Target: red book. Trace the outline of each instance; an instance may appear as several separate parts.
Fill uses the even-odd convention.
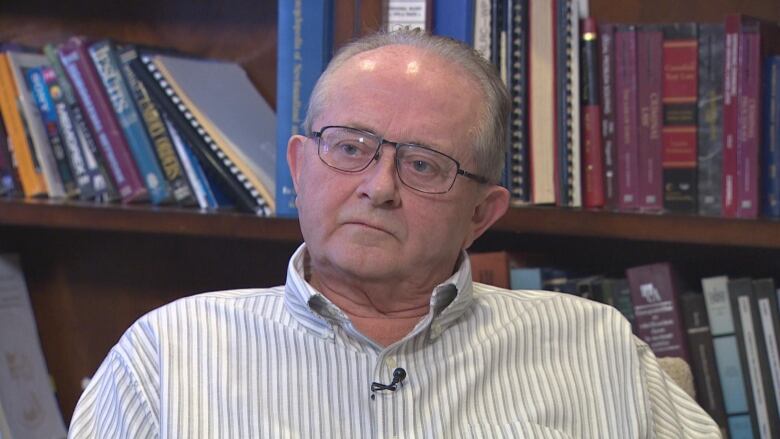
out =
[[[739,67],[738,60],[739,34],[741,26],[741,17],[737,15],[728,15],[725,22],[725,54],[724,77],[723,108],[722,194],[722,212],[724,217],[736,217],[737,210],[736,197],[736,178],[737,171],[736,144],[738,112],[737,107],[737,88]]]
[[[663,152],[663,203],[665,209],[672,212],[695,213],[697,209],[697,155],[698,91],[698,32],[696,23],[681,23],[664,26],[663,59],[663,128],[662,132]]]
[[[639,141],[638,137],[637,100],[637,54],[636,27],[631,25],[617,25],[615,35],[615,104],[616,141],[618,177],[617,187],[618,191],[618,207],[622,210],[631,210],[638,207],[639,192],[638,163]]]
[[[598,30],[594,18],[587,18],[583,23],[583,27],[581,47],[581,60],[582,72],[581,77],[582,89],[581,96],[583,112],[583,178],[584,206],[588,208],[596,208],[605,206],[605,188],[604,153],[602,135],[601,104],[600,100],[599,55]]]
[[[122,201],[126,203],[145,200],[147,196],[147,190],[141,178],[121,129],[115,117],[109,99],[87,51],[87,43],[81,38],[75,37],[68,40],[59,50],[59,57],[76,93],[78,100],[94,138],[98,144],[110,171],[111,176],[121,197]]]
[[[630,268],[626,272],[629,283],[635,315],[635,327],[637,335],[648,344],[658,357],[680,357],[690,364],[690,360],[679,301],[680,289],[676,275],[669,263],[658,263]]]
[[[661,154],[662,150],[661,135],[662,110],[661,106],[663,65],[662,54],[663,35],[659,27],[649,25],[640,27],[637,33],[637,66],[639,122],[638,127],[638,173],[639,193],[638,208],[643,211],[660,211],[662,207],[662,196],[663,192],[662,179]]]

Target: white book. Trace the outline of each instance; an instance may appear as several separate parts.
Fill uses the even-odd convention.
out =
[[[491,60],[491,36],[492,32],[491,25],[491,0],[475,0],[474,5],[474,17],[473,40],[474,49],[483,56],[487,60]]]
[[[0,400],[11,435],[15,438],[34,439],[65,438],[66,429],[51,386],[25,281],[16,255],[0,254]]]

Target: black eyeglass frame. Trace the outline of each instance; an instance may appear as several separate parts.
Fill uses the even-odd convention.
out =
[[[399,162],[397,156],[395,162],[397,175],[399,175],[399,180],[406,186],[418,192],[429,194],[441,194],[449,192],[452,188],[458,175],[468,178],[482,184],[489,184],[489,179],[462,169],[458,160],[446,154],[427,146],[413,143],[390,141],[370,131],[347,126],[335,125],[323,126],[319,131],[312,131],[310,137],[317,140],[318,156],[325,165],[331,168],[342,172],[353,173],[358,173],[363,171],[369,167],[373,161],[378,160],[382,146],[386,144],[393,146],[397,152],[400,147],[405,146],[409,146],[423,149],[442,156],[453,161],[456,165],[456,173],[449,186],[446,190],[439,192],[432,192],[424,191],[409,185],[400,177]],[[362,168],[354,170],[345,170],[331,165],[324,160],[321,153],[321,145],[322,133],[329,128],[340,128],[358,132],[374,138],[378,139],[378,144],[373,156]]]

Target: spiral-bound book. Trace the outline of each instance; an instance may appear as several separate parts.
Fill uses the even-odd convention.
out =
[[[507,85],[509,89],[511,98],[511,109],[509,121],[509,147],[507,151],[507,156],[505,172],[505,183],[511,195],[511,203],[516,204],[526,203],[530,200],[528,166],[528,60],[527,56],[528,44],[528,0],[508,0],[506,7],[506,31],[508,36],[506,47]]]

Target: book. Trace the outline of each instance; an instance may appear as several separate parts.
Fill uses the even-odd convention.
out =
[[[750,413],[750,405],[747,393],[745,375],[740,358],[728,285],[729,278],[725,276],[702,278],[701,282],[713,341],[713,345],[718,374],[724,397],[724,406],[727,414],[730,437],[753,437],[754,428]]]
[[[116,52],[112,44],[107,39],[90,44],[88,51],[100,79],[109,99],[115,117],[124,135],[124,139],[145,186],[150,200],[155,205],[169,203],[172,195],[144,126],[142,120],[123,75]]]
[[[75,92],[93,138],[100,149],[100,153],[105,161],[114,186],[121,199],[125,203],[148,200],[148,193],[133,159],[132,155],[113,112],[109,98],[98,74],[90,58],[87,48],[87,43],[83,38],[73,37],[59,48],[59,58]]]
[[[776,404],[774,398],[770,398],[770,393],[772,389],[771,378],[767,369],[766,353],[764,349],[764,340],[756,307],[751,278],[730,279],[728,284],[738,348],[743,369],[747,371],[748,384],[746,388],[751,408],[751,417],[754,421],[754,428],[758,433],[759,437],[767,439],[777,437],[780,422]]]
[[[615,57],[615,125],[617,180],[618,208],[622,210],[632,210],[638,208],[639,198],[639,142],[637,125],[638,121],[638,108],[637,47],[637,38],[636,27],[631,25],[617,25],[615,32],[615,45],[614,49]]]
[[[510,270],[510,287],[514,290],[537,290],[560,291],[560,287],[566,283],[568,279],[568,274],[563,270],[551,267],[519,267]]]
[[[40,343],[29,295],[17,254],[0,254],[0,348],[3,360],[0,364],[0,405],[5,414],[9,429],[14,438],[64,438],[66,434],[65,426],[54,395]]]
[[[772,278],[761,278],[753,281],[753,286],[760,323],[761,330],[763,334],[764,345],[759,347],[759,349],[765,349],[767,362],[766,364],[771,378],[771,386],[767,393],[769,398],[773,398],[776,406],[780,408],[780,311],[774,281]]]
[[[71,169],[70,161],[60,134],[59,119],[56,108],[54,106],[44,74],[44,69],[53,74],[49,66],[29,68],[26,72],[26,80],[34,103],[38,111],[38,116],[43,124],[51,152],[55,160],[56,166],[65,197],[75,197],[78,193],[79,189],[74,173]]]
[[[635,316],[631,294],[630,286],[626,278],[617,278],[605,277],[598,280],[595,285],[594,299],[602,303],[615,307],[631,324],[633,329],[635,326]]]
[[[174,199],[178,204],[187,206],[195,203],[195,198],[188,182],[186,171],[178,154],[165,123],[157,106],[152,99],[146,87],[137,77],[133,71],[130,63],[137,59],[138,53],[135,47],[130,46],[118,47],[118,55],[123,75],[137,107],[147,134],[152,143],[154,151]]]
[[[647,343],[658,357],[680,357],[690,364],[690,357],[684,333],[684,329],[679,302],[680,290],[679,282],[670,263],[658,263],[633,267],[626,270],[626,274],[630,287],[635,316],[636,332],[639,337]]]
[[[96,142],[92,135],[70,82],[59,58],[58,51],[53,45],[49,44],[44,47],[44,51],[55,74],[55,78],[51,79],[50,88],[58,87],[62,99],[67,108],[66,114],[60,111],[58,106],[60,127],[63,131],[64,139],[68,148],[78,148],[83,156],[84,161],[92,186],[92,192],[85,189],[80,192],[80,196],[85,199],[94,199],[98,201],[111,201],[119,197],[113,184],[103,157]],[[75,134],[75,138],[71,137],[71,129]],[[59,94],[52,92],[53,96]]]
[[[444,36],[459,40],[470,46],[474,46],[474,30],[475,4],[476,0],[434,0],[433,11],[433,34]]]
[[[691,359],[691,363],[696,391],[696,400],[722,429],[725,433],[728,427],[721,386],[717,373],[712,335],[709,323],[704,295],[700,293],[687,293],[680,296],[680,301]]]
[[[238,208],[262,216],[268,216],[271,212],[267,202],[240,168],[220,148],[214,139],[185,104],[165,76],[159,71],[152,55],[142,53],[137,63],[132,63],[131,67],[138,77],[146,86],[155,101],[174,125],[185,141],[198,158],[209,178],[218,183],[220,189],[225,191]]]
[[[275,208],[276,160],[276,114],[250,81],[245,71],[236,63],[212,60],[204,60],[158,55],[154,59],[155,64],[182,101],[219,147],[245,175],[267,203],[272,214]]]
[[[505,185],[510,192],[510,202],[514,205],[521,205],[530,201],[528,118],[529,109],[528,104],[528,0],[508,0],[506,7],[507,36],[505,61],[507,69],[506,80],[511,99],[511,109],[509,117],[509,136],[504,176],[505,180]]]
[[[718,216],[722,215],[722,189],[721,182],[723,139],[723,126],[724,54],[724,27],[722,23],[711,24],[702,22],[699,26],[699,57],[697,128],[697,205],[699,215]]]
[[[556,189],[555,199],[558,206],[582,207],[581,153],[580,80],[580,32],[579,27],[580,19],[579,6],[580,2],[565,0],[556,2],[556,14],[554,43],[556,60],[556,120],[557,124],[556,175],[555,183]]]
[[[278,4],[277,88],[277,138],[275,198],[276,215],[284,217],[296,217],[295,193],[287,161],[287,143],[291,136],[308,134],[304,126],[306,111],[311,92],[317,80],[329,61],[332,53],[332,22],[333,0],[325,0],[317,2],[297,2],[293,0],[280,0]],[[306,23],[306,32],[302,32],[302,22]]]
[[[615,210],[618,206],[618,192],[617,185],[618,159],[616,146],[615,107],[615,98],[614,91],[615,83],[614,44],[615,26],[611,24],[599,24],[600,58],[600,77],[601,81],[600,98],[602,114],[602,125],[601,130],[603,145],[604,175],[604,208]]]
[[[497,251],[495,252],[489,252],[469,253],[471,265],[472,277],[474,281],[487,284],[506,289],[510,289],[510,273],[512,269],[520,267],[526,264],[528,260],[527,256],[523,254],[504,251]]]
[[[763,215],[773,218],[780,218],[780,54],[766,58],[764,70],[764,82],[762,94],[765,98],[763,108],[763,119],[762,123],[763,133],[761,152],[761,173],[762,187],[761,192],[762,198],[761,202]]]
[[[587,18],[583,23],[583,27],[581,47],[581,82],[582,86],[581,95],[583,124],[583,136],[582,140],[583,156],[582,182],[583,204],[585,208],[599,208],[605,206],[605,188],[604,147],[602,137],[602,106],[600,96],[601,92],[599,88],[601,81],[599,67],[599,48],[598,29],[595,18]]]
[[[187,178],[198,206],[202,209],[216,209],[219,207],[216,201],[210,184],[207,179],[206,174],[197,158],[191,149],[181,137],[172,122],[166,117],[164,113],[160,113],[160,118],[165,125],[166,129],[169,134],[177,154],[180,159]]]
[[[65,197],[65,190],[57,167],[57,163],[44,126],[37,109],[27,82],[27,72],[31,69],[47,65],[47,61],[43,54],[9,51],[7,53],[10,70],[16,85],[16,97],[19,111],[23,119],[31,145],[34,151],[34,156],[43,174],[46,186],[46,191],[49,197],[60,198]]]
[[[393,31],[397,29],[406,27],[424,30],[430,30],[431,13],[432,5],[431,0],[384,0],[385,6],[385,10],[383,28],[389,31]]]
[[[638,107],[637,140],[638,199],[637,206],[643,212],[657,212],[662,209],[664,189],[662,174],[662,127],[663,117],[662,100],[666,99],[664,84],[665,64],[667,60],[664,49],[664,36],[660,27],[653,25],[643,25],[638,28],[636,37],[637,45],[637,103]]]
[[[698,31],[696,23],[677,23],[663,26],[663,126],[662,131],[663,207],[667,212],[692,213],[697,212],[697,120],[698,82]]]
[[[556,104],[557,100],[555,42],[556,33],[555,22],[555,2],[551,0],[539,0],[529,2],[528,22],[529,26],[529,61],[528,97],[529,105],[529,158],[531,202],[535,204],[554,204],[556,200],[556,152],[559,146],[556,134],[558,134]]]
[[[5,196],[18,196],[23,195],[18,177],[18,173],[12,156],[7,133],[2,118],[0,118],[0,195]]]

